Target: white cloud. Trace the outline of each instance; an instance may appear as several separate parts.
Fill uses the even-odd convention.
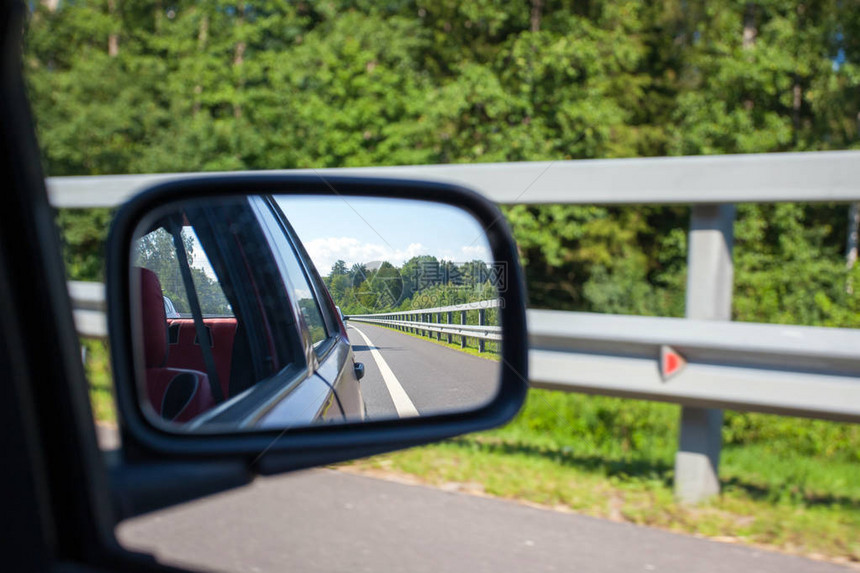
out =
[[[494,260],[493,259],[487,246],[482,245],[473,245],[469,246],[465,246],[461,248],[461,253],[463,257],[462,261],[457,262],[467,262],[473,260],[481,260],[490,263]]]
[[[405,248],[394,248],[384,244],[364,242],[352,237],[327,237],[306,241],[304,245],[318,271],[324,276],[328,274],[337,260],[344,260],[349,268],[355,263],[366,263],[387,261],[396,266],[400,266],[406,261],[415,256],[429,254],[445,260],[461,263],[478,259],[489,263],[493,260],[488,248],[483,245],[473,245],[461,247],[458,251],[432,249],[420,243],[411,243]]]
[[[310,240],[303,244],[320,274],[327,275],[337,260],[344,260],[350,266],[355,263],[367,263],[375,261],[387,261],[394,265],[399,266],[412,257],[424,254],[432,254],[429,249],[420,243],[411,243],[404,249],[395,249],[387,245],[363,242],[351,237],[329,237]]]

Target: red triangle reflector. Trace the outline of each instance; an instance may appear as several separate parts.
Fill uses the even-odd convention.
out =
[[[687,364],[686,359],[673,348],[667,345],[662,345],[660,351],[660,366],[661,376],[664,382],[679,373]]]

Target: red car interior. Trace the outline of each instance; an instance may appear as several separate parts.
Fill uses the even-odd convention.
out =
[[[193,319],[189,318],[167,319],[168,343],[168,353],[166,367],[177,368],[205,371],[206,367],[197,337]],[[212,342],[212,353],[224,397],[230,398],[231,394],[230,384],[234,344],[237,328],[237,319],[228,317],[226,318],[204,318],[203,321]]]
[[[150,403],[154,409],[166,419],[179,422],[185,422],[214,406],[215,402],[210,389],[208,376],[202,370],[168,367],[168,331],[163,296],[159,280],[155,273],[147,269],[137,267],[140,279],[141,305],[141,318],[146,374],[146,390]]]

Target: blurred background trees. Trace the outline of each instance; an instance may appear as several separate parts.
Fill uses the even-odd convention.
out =
[[[856,0],[759,1],[593,0],[588,2],[535,0],[500,5],[489,0],[292,2],[271,0],[240,4],[215,0],[48,0],[32,4],[25,65],[47,173],[54,176],[124,173],[576,159],[857,148],[860,117],[860,6]],[[505,208],[523,255],[533,307],[675,316],[683,314],[688,210],[682,207],[529,206],[527,191],[521,205]],[[857,266],[845,264],[851,227],[848,205],[742,205],[736,227],[735,319],[860,327],[860,307],[852,285],[860,285]],[[70,273],[76,278],[99,279],[100,252],[110,212],[60,213]]]

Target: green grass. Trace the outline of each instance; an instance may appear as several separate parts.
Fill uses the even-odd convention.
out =
[[[106,343],[102,341],[85,339],[80,342],[85,350],[85,360],[84,365],[86,374],[90,384],[90,399],[94,415],[97,421],[115,424],[116,420],[115,402],[113,395],[113,386],[109,356]]]

